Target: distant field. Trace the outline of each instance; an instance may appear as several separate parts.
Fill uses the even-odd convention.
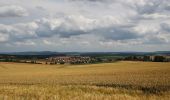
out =
[[[143,62],[120,62],[103,64],[81,65],[48,65],[13,63],[4,63],[0,62],[0,99],[7,99],[5,100],[12,99],[10,100],[17,99],[28,100],[33,99],[48,100],[59,99],[66,100],[70,99],[79,100],[104,100],[102,99],[111,100],[118,99],[125,100],[123,99],[136,100],[150,99],[153,100],[168,100],[170,97],[170,63],[165,63]]]

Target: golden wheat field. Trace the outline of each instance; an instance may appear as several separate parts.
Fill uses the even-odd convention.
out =
[[[8,63],[0,62],[0,100],[60,100],[170,100],[170,63],[165,63],[143,62],[120,62],[99,64],[83,65],[55,65],[35,64],[13,63]]]

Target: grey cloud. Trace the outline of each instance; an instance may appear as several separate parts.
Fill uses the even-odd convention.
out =
[[[156,10],[160,8],[159,7],[162,3],[164,1],[160,0],[145,0],[145,2],[146,4],[141,6],[137,6],[137,9],[140,14],[147,14],[154,13],[156,11],[158,11]]]
[[[84,1],[93,2],[102,2],[111,1],[109,0],[68,0],[71,1],[79,1],[83,2],[81,1],[86,2]]]
[[[118,26],[120,27],[114,26],[113,27],[101,28],[96,30],[96,34],[97,33],[103,37],[107,40],[109,39],[114,40],[125,40],[136,39],[144,37],[143,36],[134,32],[130,30],[130,26],[129,29],[124,26]]]
[[[28,23],[26,24],[22,24],[6,25],[0,24],[0,33],[1,33],[5,34],[5,35],[2,35],[3,36],[5,37],[5,36],[6,35],[6,37],[9,36],[7,37],[9,38],[6,38],[6,43],[7,42],[23,41],[27,39],[32,39],[36,37],[35,29],[37,28],[36,24],[34,23]]]
[[[155,19],[165,19],[170,18],[169,14],[170,12],[170,10],[168,10],[169,6],[168,3],[169,5],[169,0],[147,0],[149,1],[145,3],[147,4],[141,6],[137,6],[137,12],[139,13],[138,15],[139,19],[137,20],[152,20],[154,19],[156,21]]]
[[[118,25],[116,19],[112,18],[105,17],[100,19],[93,19],[82,16],[65,16],[67,17],[48,19],[44,19],[29,23],[21,24],[23,23],[11,25],[1,25],[0,32],[2,32],[10,35],[10,40],[16,41],[20,41],[28,39],[43,38],[51,37],[57,35],[62,38],[70,38],[70,37],[82,35],[87,34],[94,34],[98,35],[107,39],[109,38],[114,40],[118,40],[131,39],[137,37],[137,35],[130,31],[124,28],[128,28],[126,27],[122,26],[118,27],[116,26]],[[128,27],[133,27],[129,25]]]
[[[164,7],[166,9],[164,10],[170,11],[170,5],[168,5]]]
[[[27,10],[19,6],[12,5],[8,5],[6,6],[0,6],[0,17],[18,17],[27,16],[28,14]]]
[[[0,33],[0,43],[3,42],[4,42],[8,41],[9,35],[8,34]]]
[[[108,16],[103,18],[95,19],[89,18],[82,16],[66,16],[68,17],[56,18],[50,20],[48,19],[44,19],[37,22],[39,24],[39,28],[36,31],[37,35],[41,37],[50,37],[54,35],[57,35],[63,38],[68,38],[74,36],[88,34],[94,34],[104,36],[105,38],[109,37],[113,37],[111,38],[117,40],[122,39],[127,39],[134,38],[138,35],[135,36],[135,33],[131,32],[132,31],[127,30],[128,27],[132,27],[132,25],[123,26],[119,26],[119,27],[116,25],[121,25],[118,20],[114,17]],[[109,31],[111,30],[114,30],[114,32]],[[125,27],[126,29],[124,29]],[[110,35],[112,36],[109,36]]]
[[[169,0],[62,0],[58,1],[52,0],[41,0],[38,2],[32,0],[28,1],[31,2],[30,4],[25,0],[22,2],[17,2],[18,6],[14,6],[6,5],[5,4],[10,4],[9,0],[3,0],[4,6],[0,6],[0,17],[10,22],[6,23],[0,19],[0,43],[11,43],[19,45],[34,45],[33,41],[35,40],[40,42],[43,38],[49,40],[52,38],[54,39],[52,40],[67,39],[71,48],[74,42],[84,40],[85,44],[87,39],[92,37],[91,41],[100,44],[100,41],[103,41],[111,45],[135,45],[139,44],[148,45],[157,45],[166,44],[170,43],[170,39],[169,32],[170,24],[168,23],[170,18],[169,13],[169,7],[170,9]],[[13,17],[18,17],[17,20],[12,23]],[[30,17],[24,20],[25,17],[21,16],[28,16],[28,10]],[[81,37],[81,40],[76,40],[75,37]],[[49,42],[49,43],[46,40],[46,44],[52,44],[53,41]],[[92,43],[90,43],[94,49],[96,45]],[[65,40],[55,41],[53,42],[61,42]],[[27,10],[23,8],[21,8],[26,6]],[[11,5],[15,5],[12,2]],[[111,40],[114,43],[110,43]]]
[[[162,30],[165,31],[167,31],[170,35],[170,24],[164,23],[162,23],[161,26]]]
[[[155,40],[153,38],[151,39],[147,36],[150,35],[157,35],[159,30],[160,33],[162,30],[166,30],[168,29],[167,25],[161,23],[162,29],[153,30],[153,32],[151,32],[151,31],[153,27],[144,27],[143,25],[136,28],[138,29],[136,30],[132,29],[137,26],[135,24],[120,25],[112,23],[111,21],[116,19],[105,19],[107,20],[101,19],[92,19],[81,16],[68,16],[66,17],[50,19],[44,19],[29,23],[23,24],[18,24],[10,26],[11,25],[6,25],[1,27],[0,32],[3,33],[9,34],[10,41],[23,41],[29,39],[49,38],[55,36],[55,35],[60,37],[61,38],[70,38],[70,37],[82,35],[87,34],[92,34],[100,37],[106,40],[111,40],[120,41],[136,39],[142,39],[146,38],[151,40]],[[145,32],[141,34],[140,31]],[[164,38],[163,40],[160,40],[163,42]],[[148,43],[150,42],[146,42],[144,43]]]
[[[50,19],[52,20],[46,19],[44,19],[37,21],[37,23],[39,26],[40,27],[36,30],[36,34],[37,32],[38,36],[43,37],[50,37],[54,35],[59,35],[60,37],[69,38],[69,37],[83,34],[87,34],[90,29],[92,29],[93,21],[92,21],[89,19],[82,16],[67,16],[63,17],[63,16],[59,18]]]
[[[143,43],[146,44],[152,44],[156,45],[161,44],[169,44],[169,42],[170,42],[168,38],[170,37],[170,34],[167,38],[167,36],[165,37],[162,35],[163,36],[159,35],[154,35],[150,36],[144,39]]]

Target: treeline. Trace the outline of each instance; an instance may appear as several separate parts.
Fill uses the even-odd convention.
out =
[[[7,58],[3,59],[0,59],[0,62],[10,62],[23,63],[29,63],[36,64],[40,64],[42,63],[38,63],[37,60],[32,60],[28,59],[22,60],[24,59],[20,60],[22,59],[12,59]]]
[[[22,56],[13,56],[5,55],[1,55],[0,58],[0,62],[10,62],[23,63],[27,63],[38,64],[37,59],[37,58],[33,56],[34,57]]]
[[[128,61],[126,60],[135,61],[145,61],[158,62],[170,62],[170,57],[168,56],[127,56],[129,57],[125,57],[124,60],[125,60]]]

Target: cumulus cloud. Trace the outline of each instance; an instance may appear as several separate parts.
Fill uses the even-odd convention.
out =
[[[0,6],[0,17],[17,17],[28,16],[28,14],[27,10],[22,7],[14,5],[7,5],[5,6]]]
[[[8,41],[11,42],[20,41],[28,39],[32,39],[36,37],[35,29],[39,26],[36,26],[36,24],[32,22],[33,23],[20,24],[22,23],[18,24],[8,25],[0,24],[0,33],[1,33],[5,34],[1,36],[5,36],[9,38],[6,38],[7,43]]]
[[[146,39],[148,42],[142,42],[145,43],[149,43],[150,40],[153,44],[157,40],[161,40],[160,44],[164,41],[168,42],[167,41],[166,37],[158,39],[158,36],[153,37],[153,35],[161,34],[162,29],[163,30],[167,30],[169,29],[167,24],[152,23],[152,24],[145,23],[141,23],[136,25],[132,24],[127,25],[119,23],[116,22],[114,18],[111,18],[107,19],[106,17],[101,19],[87,18],[83,16],[65,16],[67,17],[58,18],[54,18],[50,19],[44,18],[43,19],[32,22],[26,23],[22,23],[10,25],[1,25],[0,31],[8,35],[8,39],[10,40],[17,41],[23,41],[28,39],[49,38],[54,36],[58,36],[62,38],[70,38],[70,37],[82,35],[87,34],[93,34],[97,36],[101,37],[101,39],[108,40],[120,41],[136,39]],[[52,43],[47,41],[48,40],[43,40],[44,44],[49,45],[53,44]]]
[[[122,24],[115,18],[110,16],[106,16],[102,18],[97,19],[91,18],[87,18],[83,16],[80,15],[76,16],[70,15],[72,16],[67,16],[59,18],[51,18],[53,19],[42,18],[41,20],[37,20],[33,22],[26,23],[22,23],[10,25],[5,25],[1,24],[0,32],[3,32],[10,35],[11,39],[15,40],[19,40],[32,38],[51,37],[55,35],[57,35],[63,38],[68,38],[74,36],[86,34],[96,34],[108,37],[109,33],[111,35],[114,35],[111,37],[115,37],[112,39],[121,39],[125,38],[125,35],[129,33],[127,31],[125,34],[125,30],[119,29],[122,27],[115,27],[115,25]],[[110,26],[113,26],[113,28],[110,28]],[[116,32],[111,32],[113,30]],[[104,34],[107,33],[108,33],[108,34]]]
[[[131,45],[147,45],[155,45],[159,47],[161,45],[168,45],[170,42],[170,13],[170,9],[169,0],[61,0],[56,1],[52,0],[48,1],[49,0],[40,1],[42,2],[31,1],[32,5],[28,4],[28,0],[23,0],[23,2],[17,2],[16,5],[7,1],[3,1],[0,7],[0,15],[5,21],[0,20],[0,43],[14,43],[18,45],[35,45],[34,41],[41,41],[44,45],[53,46],[57,43],[60,44],[68,44],[76,48],[74,45],[78,47],[81,45],[87,46],[90,50],[96,46],[95,50],[96,49],[105,45],[109,48],[116,47],[120,45],[124,47]],[[15,21],[13,21],[12,17],[20,17]],[[29,10],[29,19],[27,16]],[[12,19],[13,23],[10,23]]]
[[[168,32],[166,33],[170,33],[170,23],[162,23],[161,26],[162,30]]]
[[[48,20],[50,19],[43,19],[36,22],[39,24],[39,29],[36,30],[38,31],[36,31],[39,36],[43,36],[47,37],[53,35],[58,35],[62,37],[69,37],[71,36],[83,34],[88,33],[86,32],[92,28],[90,24],[92,24],[92,20],[84,18],[85,17],[80,16],[74,17],[76,16],[66,16],[68,17],[60,18],[55,18]]]

